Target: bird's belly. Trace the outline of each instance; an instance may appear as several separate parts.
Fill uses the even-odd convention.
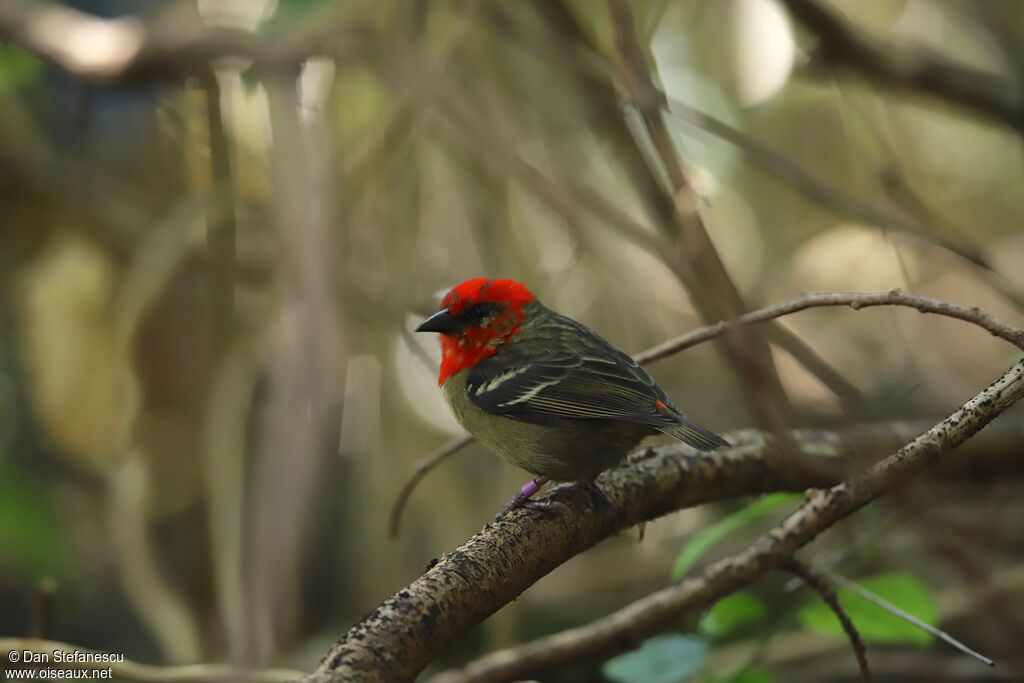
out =
[[[540,425],[486,412],[467,401],[452,401],[452,392],[464,391],[465,379],[455,375],[444,384],[444,392],[458,421],[483,444],[509,462],[535,475],[546,476],[559,481],[589,481],[605,470],[615,465],[652,430],[645,426],[615,421],[580,419],[564,419],[553,425]]]

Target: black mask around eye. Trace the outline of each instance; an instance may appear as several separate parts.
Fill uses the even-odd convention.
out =
[[[451,335],[458,334],[467,328],[481,326],[487,319],[496,314],[503,308],[500,304],[482,302],[469,307],[454,316],[447,307],[442,309],[424,321],[416,328],[416,332],[434,332]]]
[[[464,325],[464,327],[472,327],[480,325],[489,318],[501,310],[501,306],[495,303],[483,302],[474,305],[461,312],[457,317]]]

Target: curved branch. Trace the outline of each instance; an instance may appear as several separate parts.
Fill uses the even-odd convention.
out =
[[[393,502],[389,518],[388,530],[390,538],[397,538],[400,532],[401,520],[404,509],[409,498],[422,479],[439,464],[475,440],[473,436],[467,433],[463,433],[452,437],[437,448],[433,452],[417,461],[414,470],[405,483]]]
[[[856,658],[862,679],[866,683],[873,681],[867,659],[865,644],[852,620],[839,601],[837,594],[826,581],[794,558],[784,564],[784,569],[798,577],[810,588],[815,591],[834,614],[840,623],[850,642]]]
[[[494,652],[471,663],[462,670],[436,676],[433,683],[455,683],[508,681],[534,677],[537,673],[587,659],[602,659],[637,646],[646,638],[666,628],[685,612],[706,607],[721,598],[755,581],[768,572],[782,568],[797,551],[833,525],[894,488],[905,483],[973,435],[1024,395],[1024,360],[1005,372],[1000,378],[945,419],[872,468],[867,473],[812,497],[806,504],[742,552],[709,565],[700,575],[665,588],[631,604],[604,618],[524,645]]]
[[[835,306],[848,306],[854,310],[882,306],[897,306],[914,308],[922,313],[935,314],[962,320],[976,325],[996,336],[1024,349],[1024,332],[974,307],[968,307],[910,293],[897,289],[887,291],[869,292],[823,292],[809,293],[792,300],[760,309],[739,317],[731,321],[724,321],[697,329],[674,338],[634,356],[638,363],[645,364],[659,360],[723,334],[733,327],[758,323],[812,308]]]

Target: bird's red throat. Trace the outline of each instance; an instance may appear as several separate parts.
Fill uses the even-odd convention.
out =
[[[524,285],[512,280],[477,278],[462,283],[451,290],[442,301],[442,307],[447,307],[452,314],[457,315],[467,308],[480,303],[493,303],[502,305],[502,310],[487,321],[485,325],[468,327],[455,335],[441,335],[442,357],[438,382],[442,386],[448,378],[462,370],[473,366],[495,353],[501,345],[510,341],[520,331],[525,315],[524,307],[536,298]]]

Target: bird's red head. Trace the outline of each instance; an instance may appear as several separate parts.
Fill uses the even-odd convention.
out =
[[[471,367],[496,352],[499,347],[513,338],[519,331],[526,314],[523,307],[535,300],[534,295],[521,283],[508,279],[474,278],[461,283],[450,290],[442,300],[440,311],[423,322],[416,331],[437,332],[441,334],[442,359],[438,384],[443,384],[447,378],[465,368]]]

